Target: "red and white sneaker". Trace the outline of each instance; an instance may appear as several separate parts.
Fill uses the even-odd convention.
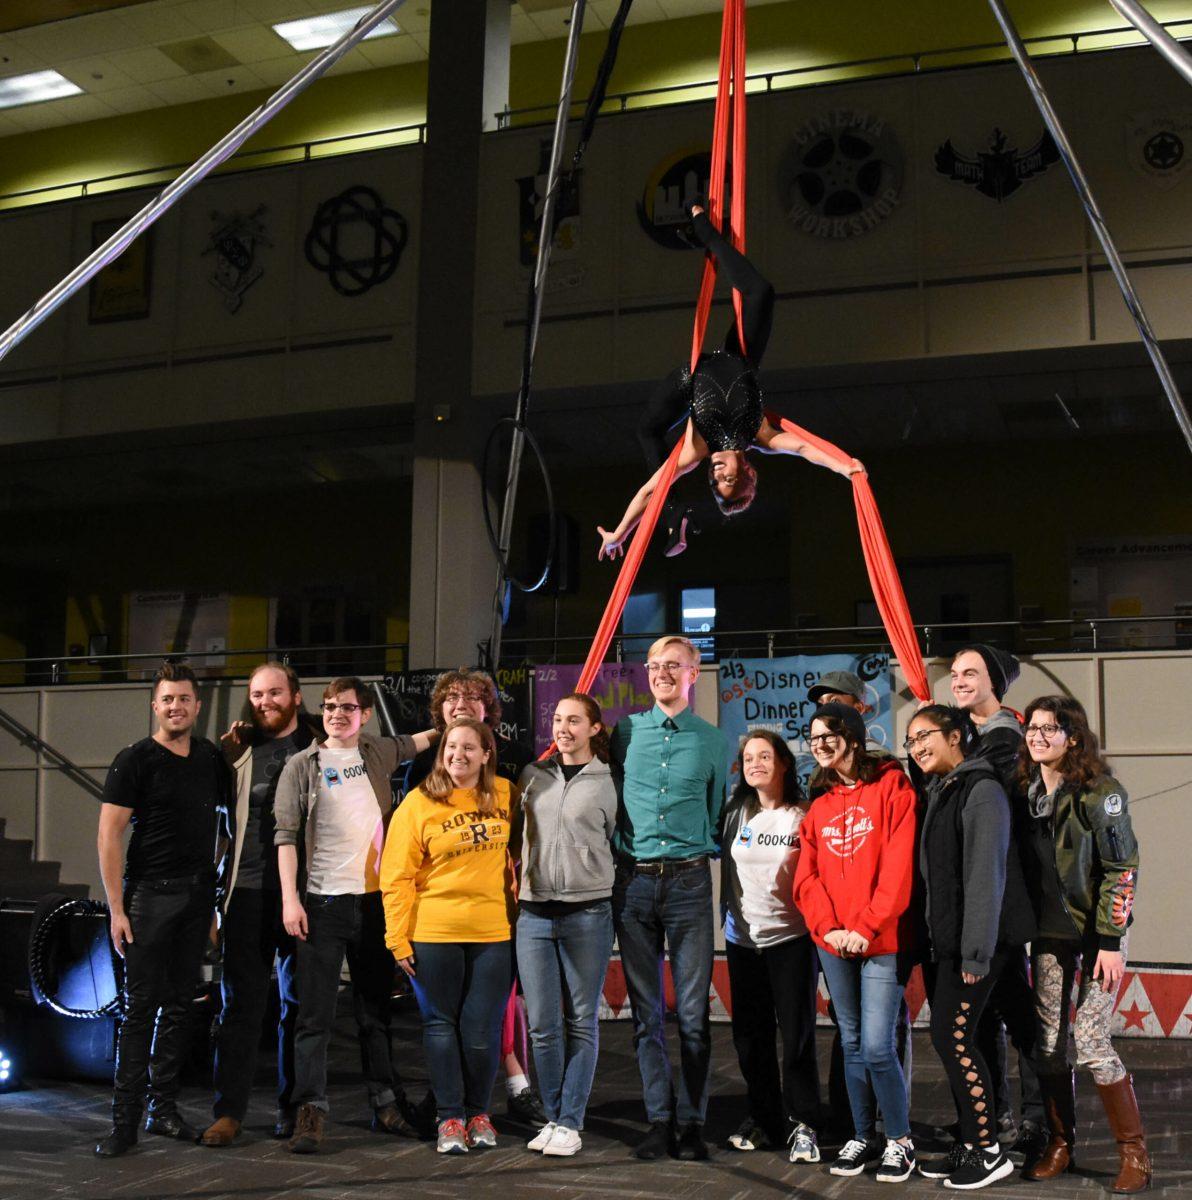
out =
[[[449,1118],[439,1123],[437,1129],[437,1152],[441,1154],[462,1154],[467,1153],[469,1148],[467,1135],[463,1121],[455,1118]]]
[[[497,1134],[488,1114],[477,1114],[468,1121],[466,1129],[466,1144],[468,1149],[480,1149],[495,1148],[497,1144]]]

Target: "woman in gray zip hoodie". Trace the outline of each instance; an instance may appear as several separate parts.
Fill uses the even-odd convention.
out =
[[[608,763],[608,737],[597,702],[578,692],[559,701],[552,721],[557,753],[525,768],[518,783],[522,791],[521,878],[516,938],[518,966],[528,1012],[532,1049],[548,1124],[526,1145],[549,1156],[570,1156],[582,1148],[580,1133],[597,1063],[599,1003],[613,941],[611,902],[614,870],[611,841],[615,826],[620,784]]]

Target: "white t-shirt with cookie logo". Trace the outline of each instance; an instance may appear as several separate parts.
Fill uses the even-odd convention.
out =
[[[742,824],[731,846],[731,852],[741,890],[740,912],[749,929],[749,936],[755,946],[763,948],[806,934],[807,926],[793,899],[792,886],[799,853],[799,826],[805,812],[795,805],[771,809],[761,809]]]
[[[320,778],[315,843],[308,873],[307,891],[320,895],[362,894],[379,890],[379,869],[384,840],[383,818],[359,748],[339,749],[321,747],[318,752]]]

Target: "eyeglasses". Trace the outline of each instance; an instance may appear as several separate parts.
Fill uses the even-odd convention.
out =
[[[1062,727],[1053,723],[1036,725],[1033,724],[1026,727],[1024,731],[1025,737],[1040,736],[1049,741],[1059,733],[1063,731]]]
[[[450,703],[456,703],[465,702],[479,704],[484,703],[484,697],[482,693],[478,692],[452,692],[446,693],[445,702]]]
[[[344,715],[349,717],[361,709],[361,705],[353,703],[346,703],[340,704],[333,702],[323,702],[320,707],[325,714],[331,715],[338,711],[342,711]]]
[[[648,675],[652,675],[661,673],[669,676],[673,676],[686,669],[691,669],[690,664],[684,664],[672,661],[659,663],[657,662],[646,662],[645,667]]]
[[[836,733],[828,733],[824,734],[811,736],[807,738],[808,746],[813,750],[818,745],[826,748],[838,740],[840,735]]]
[[[904,750],[908,752],[912,752],[925,742],[932,734],[944,732],[937,728],[933,728],[923,731],[915,736],[907,737],[902,744]]]

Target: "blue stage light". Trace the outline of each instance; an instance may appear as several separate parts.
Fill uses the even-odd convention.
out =
[[[20,1086],[20,1082],[16,1064],[11,1053],[4,1047],[0,1045],[0,1092],[15,1090]]]

